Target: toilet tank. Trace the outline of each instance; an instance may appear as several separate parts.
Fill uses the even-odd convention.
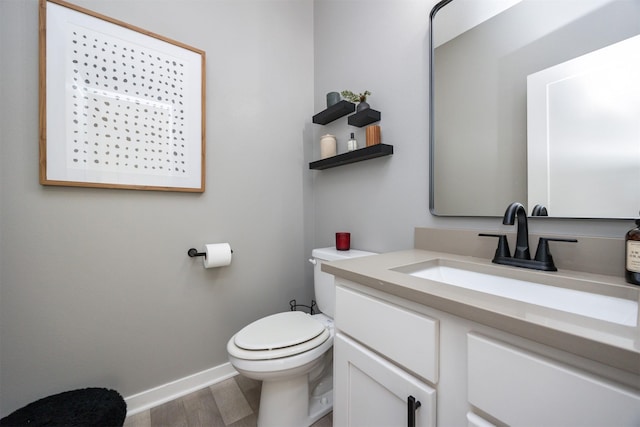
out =
[[[334,247],[322,248],[313,249],[311,262],[314,264],[314,286],[316,303],[320,311],[333,319],[335,310],[335,276],[321,271],[321,264],[324,262],[361,257],[375,254],[376,253],[352,249],[347,251],[339,251]]]

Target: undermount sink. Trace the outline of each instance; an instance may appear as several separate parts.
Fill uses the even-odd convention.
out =
[[[437,259],[432,261],[392,269],[399,272],[449,285],[481,292],[488,294],[571,313],[628,326],[636,326],[638,317],[638,300],[623,298],[545,284],[532,281],[511,278],[472,270],[463,263],[450,260]],[[486,269],[491,267],[482,266]]]

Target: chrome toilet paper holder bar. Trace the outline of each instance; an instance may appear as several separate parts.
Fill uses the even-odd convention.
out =
[[[187,253],[189,257],[198,257],[202,256],[206,258],[206,253],[204,252],[198,252],[198,250],[194,248],[190,248]],[[231,248],[231,253],[233,253],[233,251]]]

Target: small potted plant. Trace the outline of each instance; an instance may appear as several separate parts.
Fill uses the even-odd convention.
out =
[[[342,97],[350,102],[357,103],[357,111],[360,111],[369,108],[369,104],[366,101],[367,97],[371,95],[371,92],[367,90],[361,93],[357,94],[351,91],[347,90],[343,90],[341,93]]]

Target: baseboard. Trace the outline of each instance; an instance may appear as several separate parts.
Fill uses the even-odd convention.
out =
[[[229,362],[168,383],[125,398],[127,405],[127,416],[135,414],[162,404],[224,380],[232,377],[238,374]]]

